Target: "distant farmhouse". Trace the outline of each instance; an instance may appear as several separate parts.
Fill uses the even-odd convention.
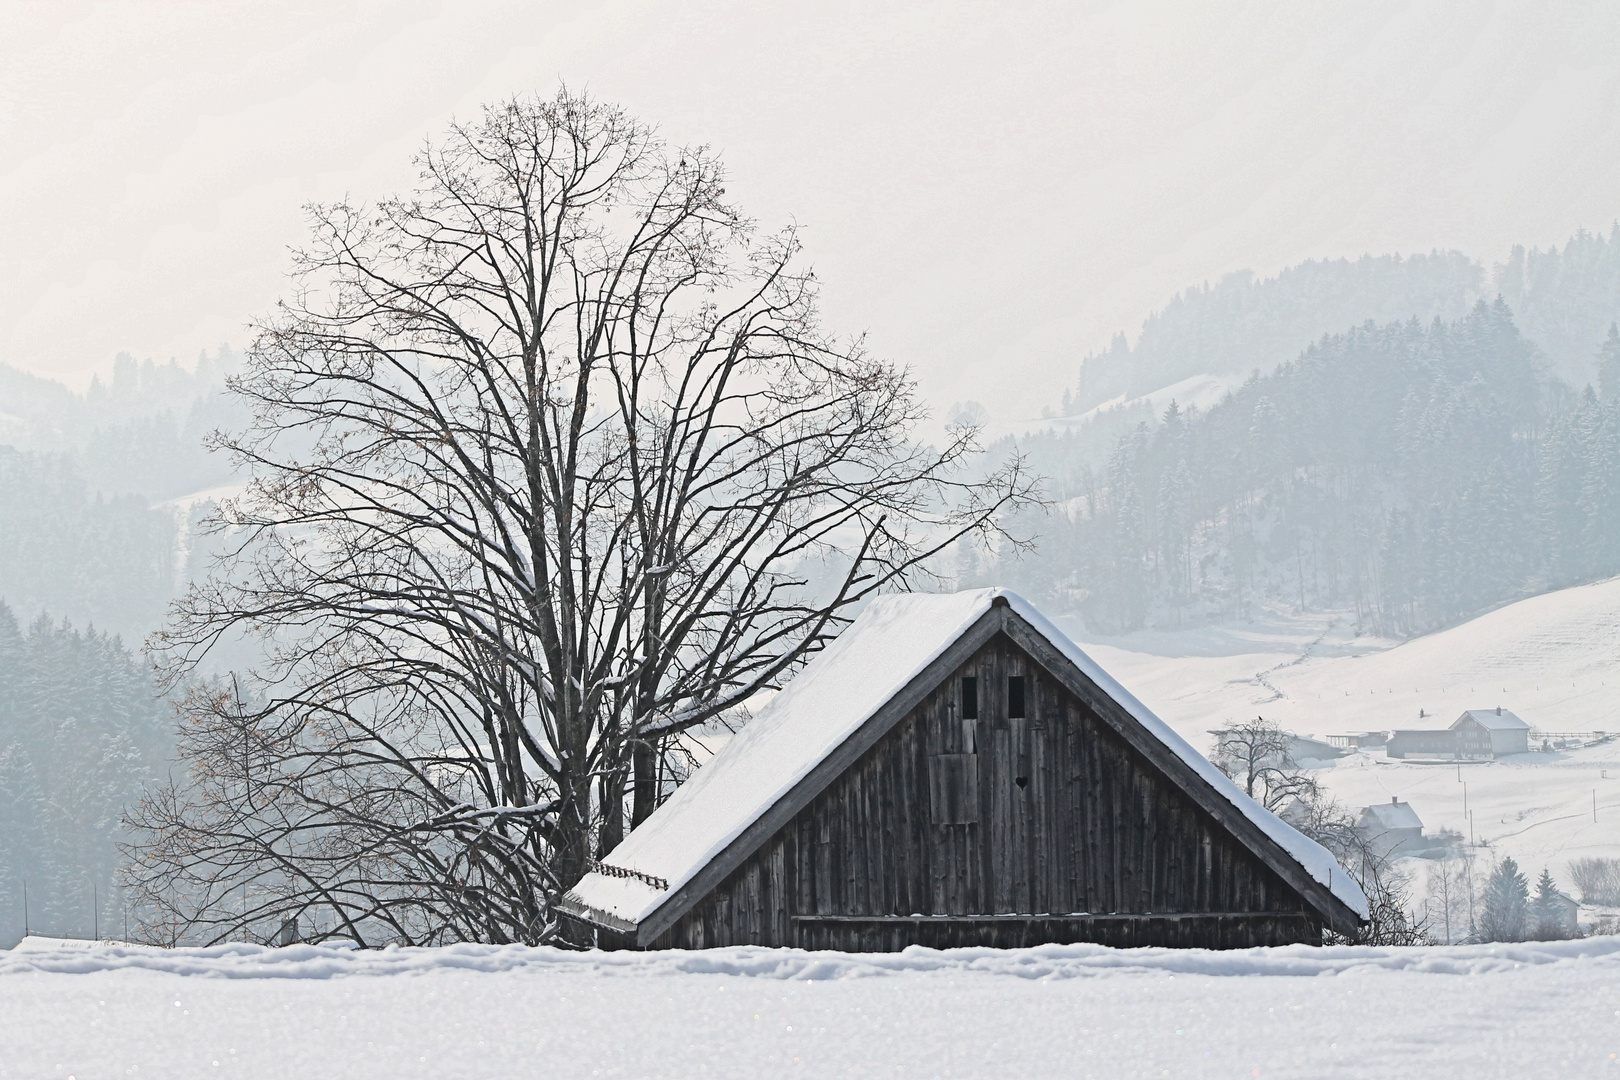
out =
[[[1220,948],[1321,941],[1324,928],[1353,933],[1367,916],[1366,897],[1326,850],[1256,803],[1022,599],[1003,590],[879,597],[715,756],[588,873],[559,905],[607,948],[707,948],[745,944],[859,951],[895,951],[911,945],[1012,947],[1054,942]]]
[[[1575,937],[1579,932],[1578,920],[1580,904],[1561,890],[1555,890],[1552,895],[1552,905],[1558,931],[1568,937]]]
[[[1498,707],[1492,710],[1467,710],[1447,729],[1396,730],[1388,739],[1386,753],[1389,758],[1438,758],[1462,760],[1489,760],[1503,755],[1529,752],[1529,725],[1510,711]]]
[[[1306,736],[1291,735],[1289,742],[1289,754],[1295,762],[1312,761],[1329,761],[1343,756],[1346,751],[1330,742]]]
[[[1460,753],[1464,756],[1484,756],[1495,757],[1510,754],[1528,753],[1528,741],[1529,725],[1513,713],[1498,707],[1493,710],[1468,710],[1451,727],[1459,736]]]
[[[1423,824],[1410,803],[1403,803],[1393,796],[1388,804],[1373,804],[1362,809],[1356,823],[1356,828],[1370,849],[1381,858],[1413,853],[1424,846]]]
[[[1356,733],[1328,735],[1329,744],[1342,751],[1383,746],[1387,744],[1390,732],[1386,731],[1370,731]]]

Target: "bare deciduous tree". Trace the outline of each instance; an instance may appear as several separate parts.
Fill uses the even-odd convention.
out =
[[[1573,884],[1579,890],[1584,903],[1598,905],[1620,905],[1620,858],[1586,857],[1570,861],[1568,873]]]
[[[172,934],[218,939],[303,914],[317,932],[363,941],[542,941],[558,934],[550,903],[657,804],[688,732],[730,714],[823,644],[875,590],[906,587],[944,547],[969,534],[1014,545],[997,522],[1037,494],[1018,461],[986,478],[969,472],[976,431],[954,426],[938,447],[915,440],[922,412],[909,375],[820,328],[813,275],[798,267],[794,232],[763,235],[727,200],[720,162],[704,148],[673,150],[622,111],[568,94],[502,103],[421,153],[419,190],[378,204],[314,207],[310,244],[296,256],[297,291],[263,324],[235,391],[254,408],[250,429],[220,441],[254,477],[216,522],[234,538],[231,555],[181,601],[153,650],[171,686],[193,685],[182,712],[188,777],[141,808],[129,879]],[[221,637],[248,633],[264,643],[268,660],[233,689],[198,681],[198,665]]]
[[[1434,943],[1428,928],[1430,912],[1416,908],[1410,877],[1392,862],[1387,852],[1375,844],[1357,827],[1356,818],[1335,801],[1324,798],[1314,789],[1299,798],[1303,812],[1295,827],[1328,850],[1362,890],[1369,903],[1369,919],[1355,938],[1342,939],[1344,943],[1376,945],[1424,945]]]
[[[1212,762],[1245,790],[1248,795],[1274,811],[1281,809],[1293,799],[1312,800],[1317,794],[1317,785],[1314,779],[1299,767],[1292,754],[1293,733],[1283,730],[1277,722],[1257,717],[1251,721],[1231,724],[1214,732],[1216,739]]]
[[[1231,724],[1214,732],[1216,739],[1211,761],[1267,809],[1281,813],[1298,830],[1325,847],[1358,883],[1369,902],[1369,921],[1354,941],[1363,944],[1429,944],[1426,914],[1414,910],[1411,882],[1391,861],[1388,854],[1358,828],[1355,816],[1324,795],[1317,781],[1297,763],[1292,752],[1293,735],[1277,723],[1257,716],[1253,721]]]
[[[1471,937],[1476,933],[1473,917],[1473,903],[1476,891],[1472,858],[1459,855],[1453,851],[1448,851],[1427,867],[1427,883],[1429,900],[1440,921],[1441,941],[1445,944],[1457,943]]]

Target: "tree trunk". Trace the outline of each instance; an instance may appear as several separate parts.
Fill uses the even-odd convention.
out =
[[[639,741],[634,744],[632,755],[634,776],[631,827],[636,827],[651,814],[657,805],[656,756],[652,747],[645,742]]]
[[[615,766],[605,771],[599,782],[601,817],[598,836],[597,859],[603,859],[619,845],[624,836],[623,803],[626,778],[621,759]]]

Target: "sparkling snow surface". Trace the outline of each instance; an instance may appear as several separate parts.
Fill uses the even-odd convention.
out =
[[[1412,949],[1290,947],[1225,953],[1067,946],[863,956],[751,948],[653,954],[576,954],[520,947],[467,946],[358,952],[302,946],[274,949],[243,945],[169,951],[111,946],[69,948],[35,938],[0,956],[0,1078],[153,1077],[468,1077],[1191,1077],[1428,1078],[1620,1077],[1620,937],[1557,943]]]
[[[1001,597],[1038,632],[1129,711],[1146,730],[1170,748],[1355,912],[1366,915],[1366,899],[1329,853],[1253,801],[1028,602],[1005,589],[983,589],[950,594],[905,594],[879,597],[717,754],[608,857],[613,866],[665,879],[669,890],[657,889],[642,881],[596,873],[588,875],[572,891],[573,898],[593,909],[634,923],[647,917],[955,641]]]

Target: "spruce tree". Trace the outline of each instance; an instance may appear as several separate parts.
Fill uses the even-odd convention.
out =
[[[1486,883],[1483,912],[1479,927],[1481,939],[1485,941],[1511,942],[1524,940],[1528,929],[1529,907],[1529,891],[1527,881],[1512,857],[1505,857],[1492,871]]]
[[[36,932],[88,934],[95,924],[90,914],[91,897],[112,900],[123,808],[133,802],[171,746],[165,716],[148,673],[119,639],[93,631],[82,632],[43,615],[21,631],[9,607],[0,599],[0,948],[15,941],[22,932],[22,883],[28,883],[31,924]]]
[[[1599,388],[1602,398],[1606,401],[1613,401],[1620,397],[1620,325],[1611,322],[1606,339],[1597,354]]]
[[[1560,940],[1570,935],[1562,919],[1559,891],[1548,870],[1544,868],[1539,878],[1531,912],[1536,940]]]

